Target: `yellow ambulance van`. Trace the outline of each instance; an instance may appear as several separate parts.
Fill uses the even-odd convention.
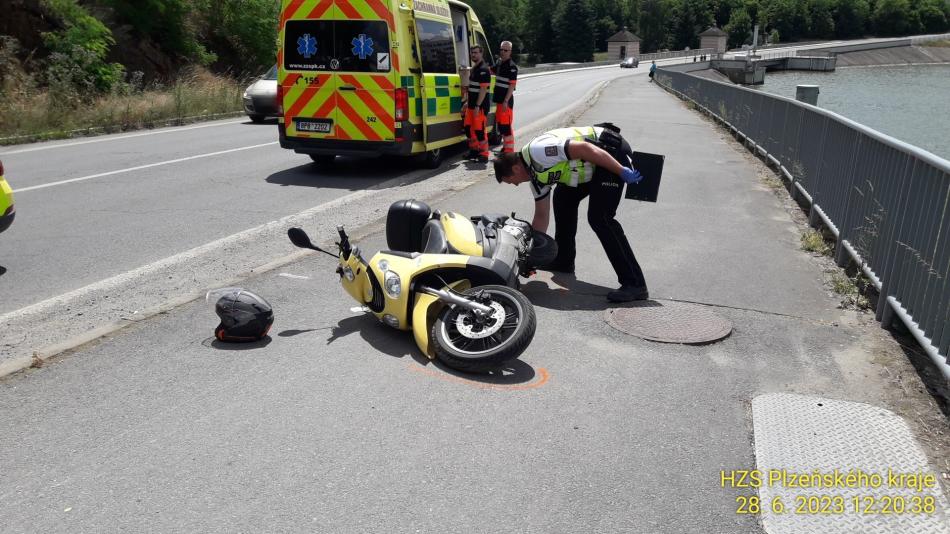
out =
[[[472,7],[455,0],[282,0],[279,30],[278,73],[279,134],[281,147],[309,155],[316,163],[329,164],[336,156],[419,155],[431,169],[441,165],[446,147],[465,140],[462,125],[462,82],[470,63],[469,47],[479,44],[484,51],[484,59],[491,67],[495,63],[482,27]],[[488,124],[495,124],[493,107]]]

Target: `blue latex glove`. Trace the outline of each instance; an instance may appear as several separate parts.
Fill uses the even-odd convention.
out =
[[[636,184],[642,180],[642,176],[636,169],[628,168],[624,167],[619,177],[626,183],[631,184]]]

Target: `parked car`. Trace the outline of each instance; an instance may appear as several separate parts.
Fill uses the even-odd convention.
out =
[[[278,71],[275,64],[270,70],[247,88],[243,95],[243,100],[245,111],[251,120],[258,123],[264,121],[266,118],[279,116],[276,103],[277,95],[277,89]]]
[[[623,59],[619,66],[622,68],[637,68],[639,64],[639,61],[637,57],[628,57]]]
[[[4,170],[2,162],[0,160],[0,232],[6,230],[12,223],[15,217],[15,211],[13,195],[13,191],[4,178]]]

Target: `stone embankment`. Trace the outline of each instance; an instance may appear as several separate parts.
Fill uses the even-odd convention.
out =
[[[837,67],[889,65],[922,64],[931,63],[950,63],[950,47],[922,46],[905,46],[898,47],[840,53],[837,57]]]

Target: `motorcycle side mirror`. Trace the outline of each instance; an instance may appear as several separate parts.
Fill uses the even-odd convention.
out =
[[[288,235],[292,243],[299,248],[305,248],[315,250],[321,250],[313,245],[309,237],[303,229],[295,227],[292,228],[288,229]]]

